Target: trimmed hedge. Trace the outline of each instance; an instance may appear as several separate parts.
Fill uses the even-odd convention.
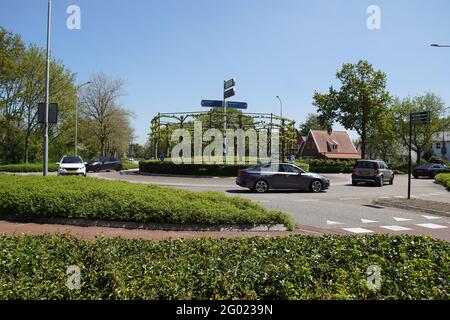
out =
[[[302,159],[301,162],[308,164],[311,172],[322,173],[351,173],[355,162],[354,160],[338,160],[316,159]]]
[[[441,184],[445,186],[450,192],[450,174],[444,173],[443,174],[439,174],[435,176],[435,180],[436,182]]]
[[[228,224],[285,224],[289,229],[294,226],[290,216],[278,211],[269,211],[248,200],[237,197],[229,197],[223,194],[214,192],[194,192],[151,185],[134,184],[121,181],[109,181],[100,179],[80,177],[50,177],[32,176],[0,175],[0,215],[14,215],[26,217],[44,216],[53,217],[95,219],[118,221],[158,223],[191,224],[217,225]]]
[[[135,169],[139,169],[139,165],[135,163],[129,162],[122,162],[122,170],[128,170]]]
[[[42,172],[43,169],[42,164],[37,163],[39,164],[16,164],[4,165],[0,165],[0,172],[24,173],[38,172]],[[58,166],[54,163],[49,163],[48,168],[49,172],[56,172]]]
[[[357,236],[345,237],[332,236],[320,237],[300,236],[280,238],[262,238],[171,240],[156,242],[141,240],[108,239],[100,238],[93,242],[80,240],[70,236],[30,236],[0,237],[0,299],[152,299],[200,300],[211,299],[439,299],[449,300],[450,292],[450,243],[421,236],[398,236],[377,235],[361,237]],[[367,271],[370,266],[378,266],[381,270],[381,287],[379,291],[371,291],[367,285]],[[73,265],[80,269],[81,289],[69,290],[66,285],[69,280],[66,269]]]
[[[237,176],[239,170],[248,168],[253,165],[237,165],[215,164],[183,164],[177,165],[170,161],[163,161],[165,162],[157,161],[140,161],[139,164],[139,171],[143,173],[169,174],[184,175],[216,176],[226,176],[233,177]]]

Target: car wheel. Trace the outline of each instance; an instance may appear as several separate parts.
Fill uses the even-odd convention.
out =
[[[414,178],[417,179],[420,177],[416,175],[415,176],[414,174]]]
[[[317,180],[314,180],[311,184],[311,188],[309,189],[315,193],[321,192],[323,190],[323,186],[321,181]]]
[[[394,175],[389,182],[390,185],[393,185],[394,183]]]
[[[269,186],[267,182],[264,180],[259,180],[255,183],[255,187],[254,188],[256,192],[260,193],[264,193],[268,191],[269,190]]]
[[[358,182],[353,180],[352,179],[352,184],[353,186],[357,186],[358,184]]]
[[[379,181],[378,179],[377,186],[379,187],[383,187],[384,185],[384,180],[383,176],[380,176]]]

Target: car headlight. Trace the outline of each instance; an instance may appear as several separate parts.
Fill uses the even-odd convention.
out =
[[[68,171],[64,168],[59,168],[60,171],[64,172]]]

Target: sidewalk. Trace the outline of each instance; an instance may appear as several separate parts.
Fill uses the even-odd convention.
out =
[[[409,200],[405,198],[397,198],[395,199],[378,199],[374,201],[375,204],[384,206],[388,207],[392,207],[406,210],[423,212],[445,216],[450,217],[450,203],[447,203],[435,201],[413,198]]]
[[[98,236],[103,236],[108,238],[119,237],[127,239],[140,239],[153,240],[176,239],[183,239],[207,237],[214,238],[258,237],[272,237],[300,235],[320,236],[326,234],[337,234],[336,232],[308,227],[303,227],[290,231],[257,231],[253,232],[247,231],[242,232],[234,231],[169,231],[151,230],[133,229],[100,227],[86,227],[56,224],[20,223],[0,220],[0,234],[4,233],[9,236],[25,234],[30,235],[57,234],[69,234],[82,239],[93,240]]]

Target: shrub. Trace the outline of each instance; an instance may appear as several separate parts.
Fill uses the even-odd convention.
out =
[[[445,186],[450,192],[450,174],[444,173],[443,174],[439,174],[435,176],[435,180],[436,182],[441,184]]]
[[[50,217],[77,218],[156,223],[199,224],[210,225],[233,224],[284,224],[289,228],[294,227],[289,215],[276,211],[269,211],[248,200],[237,197],[229,197],[220,193],[210,192],[195,192],[161,187],[153,185],[142,185],[119,181],[108,181],[94,178],[74,177],[53,177],[0,175],[0,215],[15,215],[25,217],[43,216]]]
[[[43,168],[42,164],[36,163],[38,164],[16,164],[4,165],[0,165],[0,172],[24,173],[38,172],[42,172]],[[54,163],[49,163],[48,168],[49,172],[56,172],[58,166]]]
[[[309,171],[319,173],[351,173],[355,162],[354,160],[342,160],[320,159],[303,159],[300,161],[309,165]]]
[[[163,299],[189,300],[220,299],[398,299],[448,299],[450,292],[449,272],[450,258],[450,243],[421,236],[397,236],[375,235],[362,237],[355,236],[347,237],[329,236],[321,237],[299,236],[280,238],[264,238],[169,240],[157,242],[141,240],[108,239],[100,238],[95,241],[86,241],[67,236],[32,236],[0,237],[0,299]],[[81,273],[81,289],[71,291],[66,287],[67,277],[66,270],[69,265],[79,266]],[[381,268],[381,287],[379,291],[371,291],[367,285],[367,270],[372,264]]]
[[[139,165],[135,163],[129,162],[124,162],[126,161],[122,162],[122,170],[126,170],[139,169]]]
[[[158,161],[140,161],[139,164],[139,171],[143,173],[159,173],[166,174],[189,175],[214,176],[228,176],[233,177],[237,176],[239,170],[248,168],[253,165],[238,165],[216,164],[183,164],[177,165],[170,161],[163,161],[165,162]]]

